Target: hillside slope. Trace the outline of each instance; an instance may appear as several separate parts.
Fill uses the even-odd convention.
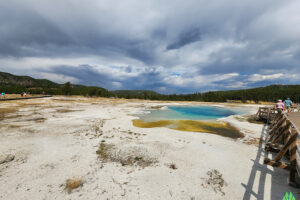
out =
[[[60,85],[46,79],[35,79],[31,77],[27,76],[18,76],[8,73],[4,72],[0,72],[0,84],[13,85],[19,85],[27,87],[52,87],[56,88],[60,87]]]
[[[52,94],[59,95],[63,94],[78,95],[102,96],[108,96],[109,92],[105,89],[100,87],[70,84],[68,89],[65,84],[59,84],[46,79],[35,79],[31,77],[27,76],[18,76],[8,73],[4,72],[0,72],[0,91],[4,91],[7,93],[15,93],[28,92],[34,94],[40,94],[44,92],[47,94]]]

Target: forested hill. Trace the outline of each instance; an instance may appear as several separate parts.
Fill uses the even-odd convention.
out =
[[[105,89],[100,87],[87,86],[68,83],[64,84],[60,84],[50,81],[46,79],[35,79],[31,77],[27,76],[18,76],[3,72],[0,72],[0,91],[3,91],[7,93],[15,93],[17,94],[23,92],[27,92],[33,94],[43,94],[41,93],[56,95],[82,95],[87,96],[85,95],[96,96],[109,96],[109,92]]]
[[[27,76],[18,76],[3,72],[0,72],[0,84],[13,85],[18,85],[28,87],[59,87],[59,84],[53,82],[46,79],[35,79],[31,77]]]
[[[60,95],[69,95],[100,96],[107,97],[130,98],[157,100],[195,101],[224,102],[230,100],[237,100],[245,102],[251,100],[256,102],[261,101],[269,101],[273,102],[279,99],[285,99],[289,97],[295,102],[300,102],[300,85],[272,85],[265,87],[237,90],[207,92],[203,93],[185,94],[184,95],[176,94],[168,95],[160,94],[156,92],[148,90],[123,90],[109,91],[101,87],[97,87],[78,85],[68,83],[64,84],[58,84],[45,79],[36,79],[26,76],[16,76],[8,73],[0,72],[0,92],[13,93],[29,92],[33,94],[40,94],[44,92],[47,94]]]

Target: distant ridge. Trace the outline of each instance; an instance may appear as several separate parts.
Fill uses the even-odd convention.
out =
[[[0,72],[0,84],[17,85],[27,86],[34,87],[59,87],[59,84],[58,84],[46,79],[35,79],[31,77],[27,76],[18,76],[8,73],[4,72]]]
[[[235,100],[243,102],[250,100],[257,102],[260,101],[275,101],[278,99],[283,99],[290,97],[295,102],[300,102],[300,85],[271,85],[264,87],[224,91],[215,91],[202,93],[184,94],[178,94],[164,95],[151,90],[121,90],[109,91],[101,87],[95,86],[88,86],[72,84],[59,84],[46,79],[37,79],[27,76],[18,76],[4,72],[0,72],[0,91],[4,91],[7,93],[19,93],[26,91],[35,94],[42,94],[44,91],[46,94],[57,95],[61,95],[66,94],[73,95],[96,96],[126,98],[130,99],[134,98],[139,99],[183,101],[196,101],[219,102],[225,102],[229,100]]]

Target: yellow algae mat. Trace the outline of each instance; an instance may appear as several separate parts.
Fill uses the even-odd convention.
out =
[[[239,138],[244,136],[239,130],[228,123],[224,122],[208,122],[204,121],[188,120],[163,120],[147,122],[143,121],[144,120],[134,119],[136,120],[132,120],[134,126],[142,128],[166,127],[182,131],[186,131],[201,132],[216,134],[227,137],[234,138]]]

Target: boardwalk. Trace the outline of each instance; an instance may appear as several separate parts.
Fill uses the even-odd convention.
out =
[[[300,112],[293,112],[288,114],[288,118],[294,123],[298,130],[300,130]],[[300,147],[300,138],[298,138],[297,144],[298,142],[298,147]]]
[[[288,170],[290,172],[289,179],[289,183],[297,187],[298,186],[296,179],[296,172],[300,177],[300,140],[299,136],[300,120],[300,107],[293,107],[292,113],[286,114],[282,112],[278,112],[275,108],[269,107],[263,107],[259,108],[257,115],[260,119],[266,120],[270,128],[265,143],[265,152],[276,152],[276,156],[271,159],[266,157],[264,160],[265,164],[275,167]]]
[[[288,114],[288,118],[295,124],[298,129],[300,129],[300,113],[298,112],[293,112]]]
[[[288,117],[293,123],[297,128],[299,131],[300,129],[300,112],[292,112],[294,113],[290,113],[289,112]],[[298,162],[297,169],[299,175],[300,173],[300,135],[298,135],[297,145],[298,147],[297,158],[296,158],[297,160],[297,164]]]

